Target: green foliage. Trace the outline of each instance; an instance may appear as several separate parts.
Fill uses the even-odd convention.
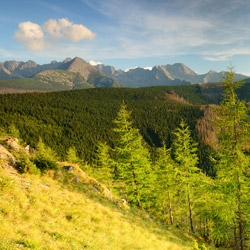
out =
[[[125,185],[126,192],[127,198],[132,204],[136,204],[140,207],[145,205],[146,201],[150,199],[148,196],[151,190],[150,187],[152,184],[152,174],[150,160],[150,156],[148,151],[144,144],[142,136],[140,134],[138,129],[133,128],[131,118],[131,112],[127,111],[126,105],[122,105],[117,117],[114,121],[117,127],[113,130],[117,133],[117,140],[115,149],[115,154],[116,174],[122,181]]]
[[[58,164],[56,162],[56,156],[52,149],[46,146],[43,142],[41,138],[40,138],[38,143],[37,146],[37,150],[38,150],[33,161],[34,161],[35,165],[43,172],[49,169],[56,169],[58,168]]]
[[[215,123],[219,130],[218,152],[217,171],[218,180],[217,178],[218,193],[215,197],[220,198],[219,207],[217,204],[217,217],[214,221],[215,226],[214,231],[214,237],[221,242],[222,241],[230,242],[230,233],[237,235],[238,240],[235,240],[234,244],[240,246],[240,249],[245,249],[246,246],[250,246],[246,240],[249,236],[249,224],[248,216],[250,212],[250,204],[249,200],[250,186],[250,179],[249,172],[250,158],[246,151],[249,147],[250,129],[250,125],[248,113],[249,109],[244,101],[240,101],[235,91],[242,86],[242,81],[234,82],[234,73],[232,68],[224,74],[223,83],[225,87],[222,101],[219,107],[215,109],[218,116]],[[219,223],[221,227],[217,227]]]
[[[113,176],[114,174],[114,162],[110,156],[110,152],[111,150],[109,146],[105,143],[99,142],[97,150],[97,166],[99,179],[108,185],[109,189],[111,189]]]
[[[176,165],[174,161],[173,161],[171,157],[171,153],[170,149],[167,150],[165,146],[157,149],[157,155],[153,167],[156,177],[154,188],[154,192],[156,197],[156,202],[154,210],[159,210],[161,214],[157,214],[158,217],[162,218],[163,221],[169,222],[169,224],[174,224],[174,215],[175,207],[174,199],[177,193],[176,184],[177,186],[176,177],[177,173],[176,169]]]
[[[16,164],[17,164],[17,168],[19,172],[23,173],[27,173],[39,175],[40,173],[40,171],[36,166],[29,158],[27,155],[23,154],[24,155],[19,156],[18,160]]]
[[[174,132],[175,138],[173,144],[175,159],[178,164],[178,178],[180,182],[179,186],[180,190],[184,193],[189,215],[190,227],[191,231],[194,232],[193,209],[197,195],[196,190],[198,190],[198,181],[200,176],[200,171],[197,166],[198,162],[197,151],[197,144],[193,142],[190,131],[187,125],[181,120],[180,127]]]
[[[18,129],[17,129],[13,123],[12,122],[8,128],[8,134],[13,137],[20,139],[20,133]]]
[[[81,160],[77,157],[77,152],[75,148],[76,147],[70,147],[67,152],[66,159],[68,161],[72,163],[77,163]]]
[[[174,133],[175,137],[174,143],[173,143],[175,159],[179,163],[181,170],[182,173],[185,173],[185,177],[189,176],[189,173],[193,173],[199,170],[197,167],[198,162],[197,151],[197,143],[194,143],[192,137],[191,138],[191,133],[188,126],[182,121],[181,120],[180,127],[178,127]]]
[[[199,104],[204,103],[204,97],[198,93],[200,87],[191,85],[189,86],[175,86],[153,87],[137,89],[115,88],[107,88],[89,89],[69,91],[49,93],[38,93],[16,94],[0,95],[0,121],[5,129],[15,120],[15,126],[19,129],[21,137],[25,141],[32,147],[36,147],[39,135],[48,146],[54,149],[60,158],[66,158],[67,151],[69,147],[74,147],[78,153],[79,158],[92,164],[95,160],[95,152],[99,141],[106,141],[108,145],[112,147],[115,145],[116,135],[113,130],[115,126],[113,122],[123,101],[128,104],[128,109],[133,111],[131,117],[134,121],[134,125],[138,128],[145,141],[149,144],[151,148],[161,147],[164,142],[167,148],[171,146],[173,137],[172,132],[182,119],[189,125],[191,130],[195,131],[196,120],[200,118],[203,114],[199,106],[180,103],[167,98],[166,94],[174,90],[176,94],[182,96],[191,103],[195,103]],[[206,161],[207,152],[203,146],[199,148],[204,153],[199,155]],[[194,132],[194,140],[199,141],[198,134]]]

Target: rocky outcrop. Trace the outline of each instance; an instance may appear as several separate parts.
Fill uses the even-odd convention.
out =
[[[2,145],[0,143],[0,159],[2,162],[2,163],[4,162],[11,165],[11,166],[15,166],[16,162],[16,160],[14,156]]]

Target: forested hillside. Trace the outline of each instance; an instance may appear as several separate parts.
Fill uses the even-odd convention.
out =
[[[198,86],[183,86],[169,87],[166,86],[162,87],[155,87],[136,89],[115,89],[111,88],[99,89],[92,89],[72,91],[49,93],[15,94],[0,95],[0,120],[2,125],[6,128],[12,124],[18,128],[23,139],[32,146],[35,147],[40,136],[46,144],[54,148],[60,157],[64,157],[69,147],[74,146],[79,156],[87,162],[91,162],[95,156],[97,145],[99,141],[106,142],[110,145],[114,145],[114,141],[115,135],[113,131],[114,124],[113,122],[122,103],[127,104],[128,109],[132,111],[132,117],[134,121],[134,125],[139,128],[142,135],[151,148],[162,146],[164,142],[168,148],[172,140],[172,132],[182,119],[189,125],[196,140],[200,143],[201,167],[205,169],[210,167],[205,164],[207,147],[199,140],[195,128],[197,119],[201,117],[203,113],[199,105],[186,104],[188,103],[204,104],[208,102],[202,95]]]

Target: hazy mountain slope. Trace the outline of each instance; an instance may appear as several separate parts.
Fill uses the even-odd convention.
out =
[[[50,70],[57,70],[55,69],[65,70],[72,73],[79,73],[85,81],[96,87],[117,87],[121,86],[128,87],[140,87],[166,85],[180,85],[194,83],[198,83],[219,82],[221,79],[224,72],[217,72],[212,70],[205,74],[200,75],[182,63],[176,63],[172,65],[168,64],[167,65],[155,66],[151,70],[140,68],[136,68],[126,71],[120,70],[116,70],[113,66],[109,66],[101,64],[94,66],[91,65],[84,60],[78,57],[73,58],[75,59],[67,58],[62,62],[52,61],[52,63],[40,65],[33,61],[22,62],[20,61],[7,61],[0,64],[0,79],[11,79],[30,78],[41,71]],[[239,74],[235,74],[235,80],[248,78],[246,76]]]
[[[183,84],[198,83],[219,82],[222,77],[224,72],[217,72],[212,70],[205,74],[200,75],[188,67],[184,64],[180,63],[176,63],[172,65],[169,64],[160,66],[154,66],[151,70],[140,68],[131,69],[126,72],[121,70],[117,70],[113,67],[100,64],[95,66],[99,70],[103,72],[114,79],[118,80],[123,86],[130,87],[156,86],[159,85],[178,85]],[[235,74],[235,80],[244,79],[248,77],[241,74]]]
[[[62,65],[61,66],[60,68],[65,70],[69,72],[79,73],[84,79],[86,81],[96,87],[120,87],[119,83],[98,70],[93,66],[88,63],[82,59],[78,57],[77,57],[72,60]]]
[[[81,88],[106,87],[120,87],[119,83],[98,70],[97,69],[80,58],[77,57],[73,59],[68,58],[61,62],[52,61],[51,64],[39,65],[32,61],[29,61],[25,63],[22,62],[10,61],[0,64],[0,79],[3,78],[0,82],[0,93],[27,91],[50,91],[67,90]],[[30,78],[23,78],[28,77]]]
[[[36,80],[36,81],[42,83],[46,85],[62,85],[62,87],[66,87],[67,89],[86,88],[93,88],[94,86],[86,81],[85,80],[78,72],[68,72],[64,70],[46,70],[38,73],[32,78]]]
[[[114,79],[115,79],[121,84],[126,87],[144,87],[148,86],[171,85],[178,85],[189,84],[189,82],[183,80],[175,79],[168,73],[166,69],[160,66],[155,66],[152,70],[148,70],[141,68],[137,68],[128,70],[127,72],[120,70],[117,71],[113,68],[115,67],[102,65],[98,64],[96,68]]]

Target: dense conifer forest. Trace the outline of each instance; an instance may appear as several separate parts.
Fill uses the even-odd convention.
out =
[[[208,149],[199,139],[195,130],[196,120],[202,116],[203,112],[198,105],[192,104],[205,104],[209,101],[203,96],[199,87],[196,85],[192,86],[162,87],[153,87],[137,89],[125,89],[105,88],[71,91],[47,93],[12,94],[0,95],[0,120],[2,125],[6,128],[12,124],[16,126],[20,132],[22,138],[34,148],[37,144],[40,137],[48,145],[54,149],[61,158],[65,157],[68,148],[75,147],[77,151],[78,156],[88,162],[92,162],[95,157],[97,146],[99,142],[107,142],[110,146],[114,146],[115,142],[115,134],[113,131],[114,124],[113,122],[122,103],[125,103],[132,114],[134,125],[138,128],[151,149],[166,144],[166,147],[170,147],[172,139],[172,132],[177,126],[182,118],[189,125],[196,140],[200,142],[201,148],[200,154],[204,158],[206,157],[204,151]],[[173,100],[168,97],[168,92],[171,96],[171,91],[182,97],[179,101]],[[183,98],[187,101],[183,103]]]

